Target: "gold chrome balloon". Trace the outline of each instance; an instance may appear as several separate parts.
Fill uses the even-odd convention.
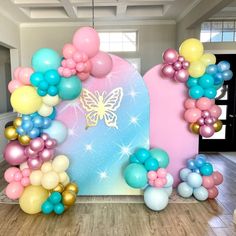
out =
[[[74,192],[67,190],[63,192],[62,195],[62,203],[67,206],[71,206],[75,203],[76,199],[76,194]]]
[[[78,194],[79,190],[77,184],[75,183],[70,183],[66,185],[65,190],[68,190],[74,192],[76,194]]]
[[[221,120],[217,120],[213,125],[215,132],[219,132],[222,128],[223,125]]]
[[[190,123],[190,130],[195,134],[199,134],[200,126],[200,125],[196,123],[192,123],[191,125]]]
[[[13,126],[9,126],[5,129],[4,133],[5,137],[9,140],[14,140],[18,138],[18,133],[16,132],[16,128]]]
[[[29,144],[31,140],[29,136],[27,135],[21,135],[23,136],[18,136],[18,141],[21,143],[19,144],[25,145],[23,146],[29,145]]]
[[[13,124],[15,128],[19,128],[17,127],[21,126],[22,122],[22,118],[21,117],[17,117],[14,121]]]
[[[62,193],[64,190],[64,186],[60,183],[51,191],[58,192]]]

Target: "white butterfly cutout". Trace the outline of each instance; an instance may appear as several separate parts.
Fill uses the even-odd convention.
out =
[[[123,96],[123,89],[120,87],[113,89],[109,94],[105,91],[103,91],[101,95],[97,90],[94,94],[87,89],[83,89],[80,97],[80,101],[83,107],[87,112],[86,117],[87,127],[85,128],[96,126],[98,123],[98,121],[104,119],[105,123],[108,127],[117,128],[118,130],[117,121],[117,116],[115,112],[120,106]]]

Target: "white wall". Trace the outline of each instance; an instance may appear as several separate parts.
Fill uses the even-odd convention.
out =
[[[102,26],[96,27],[97,31],[102,30],[137,30],[139,35],[139,48],[137,52],[125,53],[117,53],[124,58],[141,58],[141,73],[143,74],[153,66],[162,62],[161,56],[163,51],[170,47],[175,47],[175,43],[176,39],[175,35],[176,29],[175,24],[161,24],[157,25],[129,26]],[[61,26],[57,26],[37,27],[22,27],[20,32],[21,38],[21,61],[23,66],[30,66],[31,57],[36,50],[43,47],[49,47],[54,49],[61,53],[62,48],[65,43],[71,42],[73,34],[79,26]]]

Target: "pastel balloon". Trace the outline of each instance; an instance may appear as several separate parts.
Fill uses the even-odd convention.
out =
[[[8,89],[10,93],[12,93],[18,88],[24,85],[19,81],[17,80],[11,80],[8,85]]]
[[[44,150],[39,153],[39,157],[43,162],[48,161],[53,159],[55,153],[54,149],[49,149],[45,148]]]
[[[9,183],[14,181],[14,176],[18,171],[19,173],[19,168],[13,167],[11,167],[7,169],[4,174],[4,179]]]
[[[54,171],[58,172],[62,172],[68,169],[69,165],[69,160],[67,156],[63,155],[58,155],[60,156],[56,156],[53,161],[52,163],[52,167]]]
[[[62,51],[64,58],[68,59],[73,57],[73,54],[76,52],[76,48],[71,44],[65,44],[62,50]]]
[[[165,178],[167,174],[167,172],[165,168],[159,168],[157,171],[157,176],[160,178]]]
[[[40,169],[40,168],[42,164],[42,159],[38,158],[29,158],[27,161],[27,163],[29,167],[31,170],[35,170]]]
[[[196,168],[195,164],[195,160],[194,159],[190,159],[188,160],[187,161],[187,165],[188,169],[193,170]]]
[[[213,65],[208,65],[206,69],[206,73],[211,75],[215,75],[218,71],[217,65],[215,65],[211,64]]]
[[[41,167],[41,171],[44,173],[46,173],[53,170],[52,167],[52,163],[50,162],[44,162],[42,166]]]
[[[92,65],[91,74],[95,77],[99,78],[103,78],[105,76],[111,71],[113,66],[113,62],[111,56],[107,53],[101,51],[95,55],[91,60]]]
[[[60,99],[58,95],[53,96],[47,95],[42,98],[43,103],[49,106],[55,106],[59,104],[60,103]]]
[[[33,185],[37,186],[41,185],[41,182],[43,174],[41,170],[35,170],[31,172],[30,177],[30,183]]]
[[[204,176],[202,177],[203,181],[202,183],[203,187],[205,187],[206,189],[210,189],[214,187],[215,185],[213,176]]]
[[[47,117],[51,115],[53,111],[53,107],[51,106],[45,105],[47,104],[42,104],[40,108],[38,110],[38,114],[44,117]]]
[[[196,173],[192,172],[194,173],[190,173],[187,177],[187,184],[193,188],[197,188],[201,186],[202,184],[202,178],[200,174]]]
[[[45,172],[42,178],[41,183],[43,187],[44,188],[48,190],[50,190],[56,187],[59,183],[59,178],[58,174],[54,171],[50,171],[46,173]]]
[[[42,204],[45,202],[48,197],[49,194],[48,191],[41,186],[35,186],[31,185],[27,187],[26,187],[22,195],[19,200],[20,207],[25,213],[30,214],[35,214],[40,212]]]
[[[169,163],[169,156],[167,152],[162,149],[158,148],[154,148],[150,150],[150,152],[151,156],[157,160],[159,164],[159,167],[162,168],[167,168],[167,167]]]
[[[176,71],[174,75],[174,79],[179,82],[184,83],[188,80],[189,76],[189,75],[188,71],[184,69],[179,69],[181,70]]]
[[[59,67],[61,62],[61,58],[58,53],[54,50],[49,48],[42,48],[38,50],[33,54],[31,63],[33,68],[36,72],[40,72],[44,73],[47,71],[52,69],[57,70]]]
[[[192,108],[187,110],[186,110],[184,114],[184,119],[188,122],[190,123],[195,122],[201,117],[201,110],[200,110],[197,108]]]
[[[199,109],[204,111],[205,110],[209,110],[212,106],[213,104],[214,106],[214,101],[208,98],[204,97],[201,97],[203,98],[198,99],[196,103],[196,107],[199,108]]]
[[[31,85],[30,80],[30,78],[33,73],[34,72],[32,68],[28,67],[24,67],[26,68],[21,68],[21,70],[19,72],[18,79],[22,84],[27,85]]]
[[[173,185],[174,181],[174,179],[172,175],[168,173],[167,172],[166,179],[167,181],[165,185],[163,186],[166,188],[171,187]]]
[[[170,197],[173,191],[173,187],[164,187],[164,189],[168,195],[168,197]]]
[[[22,194],[24,190],[24,187],[20,184],[22,183],[14,181],[10,183],[9,183],[6,188],[5,192],[7,197],[10,199],[15,200],[19,198]]]
[[[164,64],[161,70],[162,74],[166,77],[168,78],[172,78],[174,76],[175,72],[175,71],[172,65],[168,64]]]
[[[223,72],[222,75],[224,81],[227,81],[232,79],[233,77],[233,72],[231,70],[227,70]]]
[[[194,189],[193,194],[196,199],[200,201],[205,201],[208,197],[208,193],[207,189],[202,186],[199,187]]]
[[[214,186],[213,188],[209,189],[208,190],[208,197],[209,199],[213,199],[217,197],[219,192],[218,191],[217,187]]]
[[[27,157],[24,152],[24,147],[17,141],[10,141],[6,146],[4,150],[3,156],[6,161],[11,165],[19,165],[27,160]]]
[[[204,50],[203,45],[199,40],[194,38],[190,38],[190,39],[185,40],[181,45],[179,49],[179,51],[180,55],[184,57],[186,61],[193,62],[199,60],[202,55]]]
[[[31,150],[35,151],[36,152],[42,151],[44,148],[44,140],[42,138],[38,137],[38,138],[31,140],[30,145]]]
[[[230,68],[230,63],[227,61],[220,61],[217,66],[219,72],[223,72],[229,70]]]
[[[199,132],[201,136],[208,138],[214,135],[215,131],[213,126],[211,125],[203,125],[202,127],[201,125]]]
[[[157,178],[157,174],[156,171],[149,171],[148,174],[148,179],[151,180],[155,180]]]
[[[201,62],[206,66],[213,64],[217,63],[216,62],[216,58],[214,54],[209,53],[205,53],[205,55],[204,53],[200,59]]]
[[[217,105],[213,105],[210,109],[209,111],[211,116],[216,117],[214,118],[219,118],[222,113],[222,112],[221,108]]]
[[[180,179],[183,181],[187,181],[187,176],[191,173],[193,172],[188,168],[184,168],[180,170]]]
[[[166,50],[165,51],[162,56],[163,57],[163,61],[166,63],[172,64],[173,63],[177,61],[178,60],[178,56],[179,56],[177,51],[174,49],[170,48]]]
[[[34,113],[40,108],[42,104],[42,100],[40,96],[39,96],[34,88],[30,86],[23,86],[18,88],[12,93],[11,98],[12,99],[10,99],[12,107],[14,108],[16,112],[23,114],[30,114]]]
[[[191,197],[192,193],[193,195],[193,188],[186,183],[187,182],[183,182],[179,184],[177,188],[177,191],[180,196],[184,198],[188,198]]]
[[[189,75],[195,78],[198,78],[202,76],[205,72],[206,68],[204,64],[202,62],[198,61],[195,61],[191,63],[189,68],[188,69]]]
[[[214,180],[214,184],[217,185],[221,185],[219,184],[223,183],[223,175],[218,171],[214,171],[212,175],[212,176]]]
[[[184,103],[184,105],[185,109],[196,108],[196,100],[195,99],[187,98]]]
[[[94,56],[98,53],[100,45],[100,41],[97,31],[90,27],[83,27],[78,30],[75,33],[73,37],[73,42],[74,46],[78,49],[78,51],[86,53],[89,58],[93,57]]]

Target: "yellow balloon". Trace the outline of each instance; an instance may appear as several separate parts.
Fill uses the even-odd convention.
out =
[[[31,86],[23,86],[18,88],[12,93],[11,98],[11,104],[15,111],[22,114],[28,114],[35,113],[41,107],[42,103],[42,99],[37,93],[35,89]]]
[[[18,140],[21,144],[25,146],[28,145],[29,145],[29,144],[31,140],[29,136],[28,135],[24,135],[22,136],[18,136]]]
[[[59,155],[55,157],[52,163],[52,168],[53,166],[54,171],[59,172],[63,172],[67,170],[69,166],[69,160],[67,156],[63,155]]]
[[[79,191],[78,186],[76,183],[69,183],[65,188],[65,190],[69,190],[70,191],[75,192],[75,194],[78,194]]]
[[[22,162],[24,163],[20,164],[20,170],[22,170],[26,168],[29,168],[28,164],[26,163],[28,162]]]
[[[42,98],[44,104],[45,104],[49,106],[55,106],[59,104],[60,103],[60,99],[58,95],[54,96],[47,95]]]
[[[188,68],[189,75],[195,78],[201,77],[205,72],[206,68],[206,67],[202,62],[198,61],[195,61],[191,63],[189,69]]]
[[[63,186],[65,186],[70,183],[70,179],[68,175],[67,176],[66,180],[62,182]]]
[[[221,120],[217,120],[213,125],[215,132],[219,132],[222,128],[223,124]]]
[[[36,171],[32,171],[30,175],[30,183],[33,185],[37,186],[41,185],[41,181],[43,176],[43,174],[41,170],[34,170]]]
[[[43,176],[41,182],[42,186],[46,189],[50,190],[55,188],[59,183],[59,177],[57,173],[53,171],[49,171],[49,172],[43,174]]]
[[[39,109],[38,110],[38,114],[44,117],[50,116],[51,115],[53,111],[53,107],[47,105],[43,103]]]
[[[19,200],[19,203],[22,210],[26,213],[31,214],[35,214],[40,212],[41,210],[41,206],[48,197],[49,196],[49,192],[47,190],[40,186],[33,186],[31,185],[25,188],[23,193]]]
[[[179,49],[179,51],[180,55],[184,57],[186,61],[192,62],[195,61],[199,60],[200,58],[203,54],[204,49],[203,45],[199,40],[194,38],[190,38],[190,39],[185,40],[181,45]]]
[[[201,126],[196,123],[192,123],[192,125],[191,123],[189,127],[191,131],[195,134],[199,134],[200,127]]]
[[[5,129],[4,133],[5,137],[9,140],[14,140],[18,138],[18,133],[16,132],[16,128],[13,126],[9,126]]]
[[[69,190],[65,190],[62,194],[62,203],[67,206],[70,206],[74,204],[76,200],[76,196],[75,192]]]
[[[58,186],[55,187],[52,191],[58,192],[62,193],[64,190],[64,186],[60,183],[59,182]]]
[[[44,173],[48,173],[46,172],[52,171],[52,163],[50,162],[44,162],[42,166],[41,167],[41,171]]]
[[[14,121],[13,124],[15,128],[19,128],[17,127],[21,126],[22,122],[22,118],[21,117],[17,117]]]
[[[59,172],[59,177],[60,183],[62,183],[66,181],[67,181],[67,180],[69,177],[66,172],[61,172],[60,174]]]
[[[201,62],[206,66],[213,64],[217,63],[216,62],[216,58],[215,55],[210,53],[205,53],[207,54],[203,54],[203,55],[200,59]]]

